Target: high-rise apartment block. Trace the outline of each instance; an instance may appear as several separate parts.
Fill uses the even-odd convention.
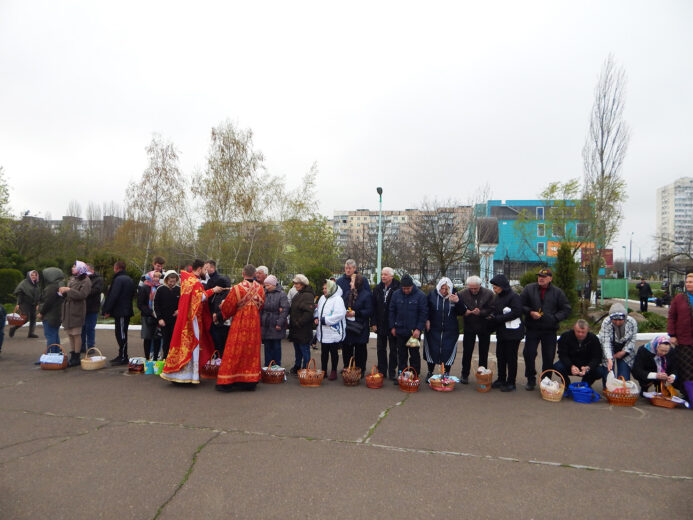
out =
[[[683,177],[670,184],[657,189],[656,200],[656,228],[659,256],[669,256],[689,251],[693,240],[693,177]]]

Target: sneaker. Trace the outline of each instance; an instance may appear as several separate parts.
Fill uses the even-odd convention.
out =
[[[467,385],[469,384],[469,380],[467,376],[463,376],[460,378],[460,382],[463,384]]]
[[[514,384],[507,384],[501,387],[501,392],[511,392],[516,390],[516,385]]]
[[[497,380],[496,381],[492,383],[491,387],[495,389],[501,388],[505,386],[506,385],[505,381]]]
[[[336,370],[332,370],[329,375],[328,378],[328,380],[332,381],[337,379],[337,374]]]
[[[110,361],[111,365],[118,365],[116,366],[124,365],[129,363],[129,360],[123,358],[119,356],[115,357],[117,358],[114,358]]]
[[[536,383],[533,381],[528,381],[526,385],[525,386],[525,390],[529,391],[533,391],[536,387]]]

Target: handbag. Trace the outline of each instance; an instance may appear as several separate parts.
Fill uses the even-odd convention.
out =
[[[363,332],[364,328],[364,323],[354,320],[350,320],[346,319],[346,330],[348,334],[359,335]]]

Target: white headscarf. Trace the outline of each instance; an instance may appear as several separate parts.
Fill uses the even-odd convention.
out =
[[[447,286],[448,288],[448,294],[443,298],[447,298],[452,294],[453,290],[453,285],[450,279],[446,277],[442,277],[439,281],[436,286],[436,290],[441,297],[443,297],[443,296],[440,291],[443,286]]]

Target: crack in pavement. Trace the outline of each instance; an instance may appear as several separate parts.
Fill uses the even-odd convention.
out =
[[[198,448],[193,457],[193,461],[185,480],[190,473],[200,451],[221,434],[232,434],[267,437],[282,440],[298,440],[327,443],[331,443],[407,453],[454,457],[459,457],[515,463],[520,463],[580,470],[622,474],[643,477],[665,479],[677,481],[693,481],[693,476],[687,475],[665,475],[644,471],[621,469],[530,459],[445,450],[421,448],[411,448],[366,442],[371,436],[367,434],[357,440],[337,439],[296,434],[286,434],[229,428],[218,428],[138,419],[134,420],[113,420],[81,416],[61,415],[50,412],[41,412],[26,410],[16,410],[0,409],[0,411],[11,411],[31,414],[83,420],[94,420],[107,422],[97,427],[94,431],[111,424],[123,424],[163,426],[199,431],[208,431],[214,434],[209,440]],[[409,396],[384,411],[374,425],[369,429],[369,433],[374,432],[377,427],[390,410],[404,402]],[[160,510],[175,496],[175,492],[167,502],[161,506]],[[84,435],[92,432],[88,431],[73,437]],[[51,446],[65,442],[68,438]],[[27,457],[32,454],[28,454],[17,458]],[[182,487],[184,480],[178,488]]]
[[[209,439],[199,446],[193,454],[190,466],[188,468],[183,478],[172,494],[158,509],[152,520],[157,520],[165,508],[175,497],[178,492],[184,487],[193,471],[194,467],[195,466],[199,455],[205,447],[222,433],[221,431],[216,431]]]
[[[390,411],[395,407],[400,406],[405,403],[407,399],[412,395],[408,393],[403,399],[387,408],[381,412],[377,419],[375,423],[370,426],[366,434],[357,440],[358,443],[369,443],[371,438],[375,431],[382,421],[386,418]]]

